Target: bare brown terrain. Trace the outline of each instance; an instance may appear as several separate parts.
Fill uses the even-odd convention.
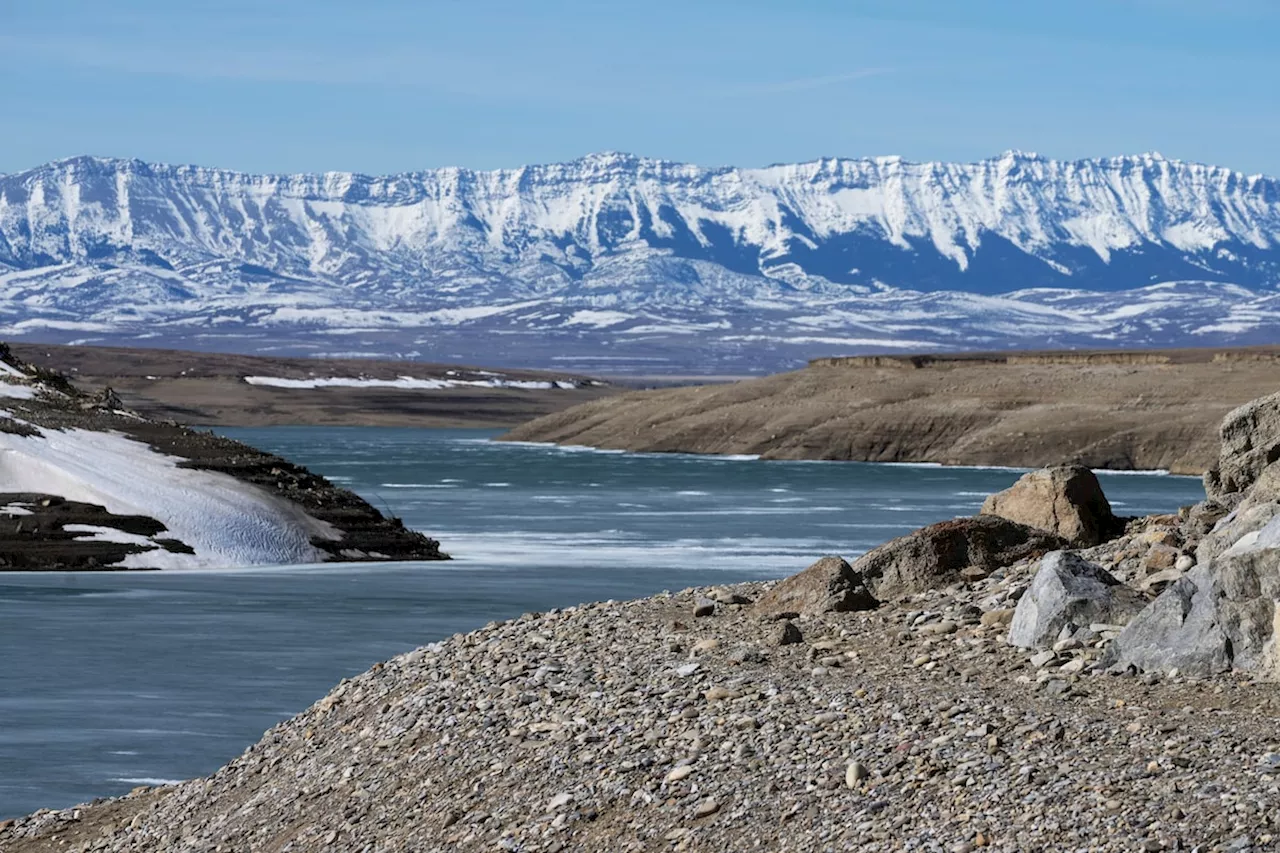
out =
[[[244,380],[248,375],[292,379],[342,377],[392,380],[403,376],[418,379],[479,379],[491,375],[473,367],[394,360],[283,358],[140,348],[13,344],[12,351],[23,360],[67,374],[85,391],[96,392],[110,386],[128,407],[149,418],[198,425],[251,426],[291,424],[450,427],[508,427],[542,415],[617,392],[617,387],[581,375],[498,368],[503,379],[573,384],[571,388],[531,389],[496,387],[456,387],[437,390],[339,387],[296,389],[249,385]]]
[[[820,359],[799,371],[724,385],[638,391],[591,402],[544,417],[514,429],[505,438],[641,451],[758,454],[767,459],[821,459],[1036,467],[1066,462],[1111,469],[1166,469],[1176,473],[1201,474],[1217,456],[1217,427],[1226,411],[1280,388],[1280,347],[1149,351],[976,353],[953,356],[868,356]]]

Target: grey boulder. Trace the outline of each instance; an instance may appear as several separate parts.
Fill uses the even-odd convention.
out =
[[[1044,557],[1030,586],[1019,601],[1009,630],[1009,644],[1029,649],[1043,649],[1051,647],[1065,629],[1072,631],[1088,627],[1091,623],[1125,624],[1147,603],[1140,594],[1125,586],[1102,568],[1069,551],[1056,551]]]
[[[1274,518],[1261,527],[1245,533],[1208,563],[1199,565],[1169,587],[1120,633],[1108,650],[1104,663],[1143,670],[1177,670],[1185,675],[1206,676],[1235,669],[1252,671],[1270,679],[1280,676],[1274,640],[1276,620],[1280,617],[1280,518]]]
[[[1244,491],[1256,481],[1263,470],[1280,458],[1280,392],[1256,399],[1233,410],[1226,415],[1219,428],[1221,442],[1218,461],[1204,476],[1207,497],[1215,498],[1225,494]]]

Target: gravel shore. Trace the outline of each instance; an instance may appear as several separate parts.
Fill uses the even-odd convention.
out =
[[[1008,610],[1032,576],[1030,563],[979,580],[915,596],[873,611],[778,619],[758,615],[750,605],[770,584],[684,591],[632,602],[592,604],[498,623],[401,656],[343,684],[211,777],[74,810],[42,812],[0,828],[0,849],[17,853],[50,850],[137,851],[736,850],[1264,850],[1280,835],[1280,698],[1273,687],[1237,675],[1205,680],[1111,675],[1092,665],[1098,649],[1073,648],[1034,657],[1007,644]]]

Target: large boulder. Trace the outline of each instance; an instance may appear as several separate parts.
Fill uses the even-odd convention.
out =
[[[868,552],[851,566],[861,577],[875,598],[883,601],[947,585],[962,580],[961,570],[972,567],[989,572],[1066,547],[1067,543],[1054,534],[997,516],[975,516],[939,522],[893,540]]]
[[[763,614],[796,613],[806,615],[874,609],[879,604],[867,589],[861,575],[839,556],[825,556],[802,571],[785,579],[760,598],[755,605],[756,612]]]
[[[1122,584],[1107,571],[1072,552],[1058,551],[1044,557],[1031,584],[1019,601],[1009,630],[1009,643],[1023,648],[1042,649],[1052,646],[1064,631],[1071,633],[1092,623],[1125,625],[1147,603],[1138,593]]]
[[[983,503],[982,514],[998,516],[1056,534],[1075,547],[1092,547],[1121,531],[1123,523],[1116,519],[1096,477],[1090,469],[1076,464],[1046,468],[1026,474],[1008,489],[992,495]]]
[[[1234,543],[1175,582],[1129,624],[1108,649],[1106,663],[1145,670],[1178,670],[1183,674],[1203,676],[1235,669],[1252,671],[1269,678],[1280,677],[1280,663],[1275,646],[1275,632],[1280,609],[1280,517],[1273,516],[1264,525],[1241,534]]]
[[[1280,458],[1280,392],[1256,399],[1233,410],[1226,415],[1219,428],[1221,442],[1218,461],[1204,476],[1206,494],[1211,498],[1245,490],[1253,484],[1265,468]]]

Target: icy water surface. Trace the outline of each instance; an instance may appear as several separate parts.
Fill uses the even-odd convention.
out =
[[[694,585],[784,576],[828,552],[851,556],[924,524],[976,511],[985,496],[1012,483],[1019,471],[841,463],[766,462],[698,456],[622,454],[491,442],[492,432],[379,428],[274,428],[223,431],[311,467],[438,538],[456,559],[447,563],[321,566],[186,573],[0,575],[0,818],[121,793],[134,786],[207,774],[241,752],[267,728],[310,705],[341,679],[395,654],[499,618],[592,600],[633,597]],[[1103,475],[1102,484],[1119,514],[1174,510],[1203,496],[1196,479],[1148,475]]]

